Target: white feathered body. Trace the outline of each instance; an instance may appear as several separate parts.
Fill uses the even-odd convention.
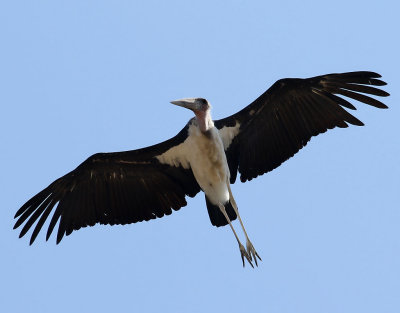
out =
[[[188,130],[188,138],[181,144],[172,148],[161,155],[157,157],[159,161],[170,165],[181,166],[187,169],[191,168],[196,179],[200,187],[204,191],[211,203],[216,204],[224,204],[229,201],[229,192],[228,187],[230,175],[229,169],[224,149],[224,145],[219,132],[213,125],[206,132],[202,132],[198,126],[196,119],[193,119],[190,123]]]

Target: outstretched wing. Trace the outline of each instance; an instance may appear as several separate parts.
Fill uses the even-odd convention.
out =
[[[352,104],[340,96],[344,96],[378,108],[388,108],[384,103],[363,94],[386,97],[390,94],[373,86],[381,86],[386,85],[379,74],[372,72],[351,72],[338,74],[330,74],[304,79],[283,79],[278,81],[251,104],[232,116],[215,121],[215,126],[219,129],[225,148],[231,173],[231,182],[234,183],[238,170],[242,182],[246,181],[273,170],[300,150],[312,137],[335,127],[345,128],[350,124],[361,126],[365,124],[346,111],[343,107],[354,110],[356,109]]]
[[[19,236],[24,236],[31,227],[36,223],[29,243],[32,244],[52,211],[53,213],[47,233],[46,240],[49,238],[55,226],[59,220],[57,243],[61,241],[64,235],[68,235],[75,230],[98,223],[103,224],[125,224],[146,221],[171,214],[173,210],[178,210],[187,204],[184,196],[194,197],[200,190],[190,168],[183,168],[180,163],[170,164],[160,161],[157,157],[183,143],[187,136],[187,125],[182,131],[172,138],[162,143],[142,149],[124,152],[108,153],[99,153],[90,157],[74,170],[55,181],[28,201],[17,211],[15,218],[19,217],[14,228],[24,225]]]

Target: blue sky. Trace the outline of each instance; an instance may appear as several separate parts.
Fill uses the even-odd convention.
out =
[[[3,1],[0,5],[0,99],[1,183],[0,238],[1,255],[0,312],[217,312],[356,312],[400,312],[400,192],[399,85],[398,1],[142,1],[70,1]],[[367,126],[336,130],[314,138],[308,146],[278,169],[249,183],[233,185],[233,190],[248,232],[263,261],[258,269],[242,268],[238,248],[230,229],[211,227],[202,195],[190,200],[188,206],[163,219],[125,226],[97,226],[74,232],[57,246],[53,237],[46,243],[42,233],[31,247],[28,238],[18,239],[18,232],[12,230],[14,213],[23,203],[58,177],[71,170],[93,153],[133,149],[159,142],[176,134],[191,117],[190,112],[170,105],[168,101],[184,97],[205,96],[213,106],[213,117],[217,119],[234,113],[252,101],[278,79],[286,77],[304,77],[355,70],[378,71],[389,84],[385,89],[393,95],[385,100],[391,109],[380,110],[357,103],[356,115]]]

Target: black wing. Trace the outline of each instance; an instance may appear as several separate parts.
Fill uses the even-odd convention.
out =
[[[240,181],[245,182],[274,169],[298,152],[312,137],[335,127],[345,128],[350,124],[361,126],[365,124],[342,108],[356,110],[354,106],[340,96],[351,98],[378,108],[387,108],[387,106],[375,99],[360,93],[378,96],[389,96],[387,92],[371,86],[382,86],[387,84],[380,79],[380,74],[372,72],[351,72],[347,73],[322,75],[306,79],[283,79],[278,81],[263,94],[247,107],[233,115],[215,122],[216,127],[221,130],[225,127],[229,128],[239,125],[239,130],[233,134],[228,132],[219,132],[224,136],[230,136],[234,138],[222,138],[226,143],[225,148],[231,173],[231,182],[235,182],[237,171],[241,174]]]
[[[142,149],[124,152],[108,153],[99,153],[90,157],[74,170],[55,181],[28,201],[17,211],[15,218],[19,217],[14,227],[16,228],[25,223],[19,236],[23,237],[36,221],[30,242],[32,244],[51,212],[55,209],[50,222],[46,237],[47,241],[59,219],[60,220],[57,237],[58,244],[64,235],[68,235],[75,230],[98,223],[103,224],[125,224],[146,221],[171,214],[173,210],[178,210],[187,204],[184,196],[194,197],[200,190],[191,170],[178,166],[162,164],[156,157],[169,149],[182,143],[187,136],[187,125],[178,135],[162,143]]]

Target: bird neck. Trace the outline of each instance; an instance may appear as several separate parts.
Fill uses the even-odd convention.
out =
[[[205,133],[213,127],[214,127],[214,124],[211,117],[210,110],[205,110],[207,111],[196,111],[195,113],[197,122],[201,131],[201,132]]]

